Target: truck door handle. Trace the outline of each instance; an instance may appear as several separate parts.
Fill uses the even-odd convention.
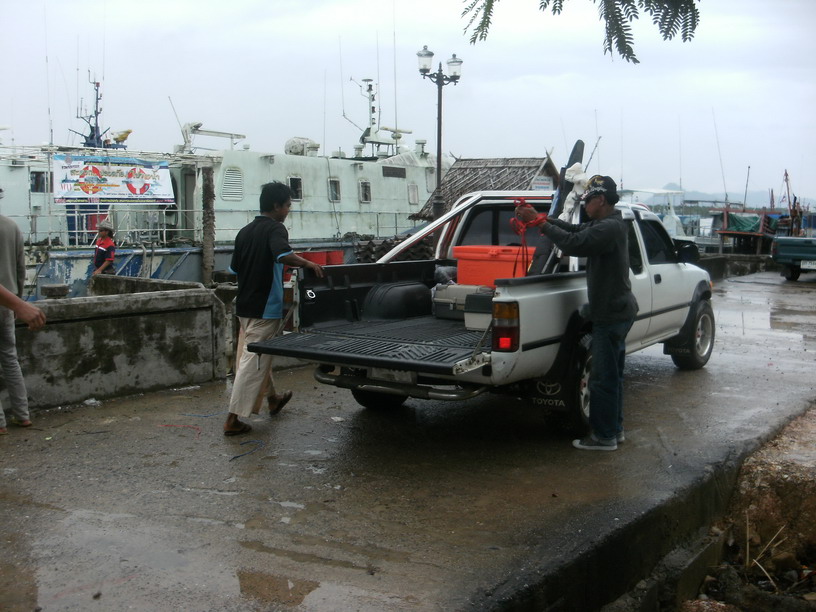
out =
[[[659,284],[662,282],[662,278],[660,274],[655,274],[654,278],[655,282],[655,284]]]

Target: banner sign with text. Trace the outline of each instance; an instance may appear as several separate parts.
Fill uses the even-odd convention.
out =
[[[67,155],[63,154],[54,154],[54,199],[56,203],[139,204],[174,204],[174,198],[168,162],[164,161],[153,162],[135,158]]]

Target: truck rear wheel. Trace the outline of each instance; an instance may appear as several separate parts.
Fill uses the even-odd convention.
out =
[[[592,334],[586,334],[580,338],[576,347],[571,371],[569,399],[570,403],[564,417],[564,426],[567,431],[578,436],[584,436],[589,430],[590,397],[589,380],[592,365],[591,346]]]
[[[684,370],[695,370],[704,367],[712,354],[715,336],[715,326],[713,310],[708,300],[699,300],[693,308],[693,319],[687,322],[684,326],[678,339],[689,351],[682,354],[671,354],[672,360],[677,367]]]
[[[791,281],[795,281],[799,278],[801,271],[799,267],[793,266],[785,266],[783,270],[783,275],[787,280]]]
[[[376,409],[385,410],[398,408],[403,405],[408,396],[377,392],[356,389],[352,389],[351,392],[355,400],[362,406],[369,409]]]

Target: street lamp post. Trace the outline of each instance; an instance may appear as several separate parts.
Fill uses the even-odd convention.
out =
[[[436,174],[437,181],[432,208],[432,215],[435,220],[444,213],[445,204],[441,191],[442,132],[442,88],[449,83],[457,84],[461,75],[461,66],[463,61],[454,54],[446,63],[449,75],[443,74],[441,61],[436,72],[431,72],[434,53],[428,49],[427,45],[417,53],[419,65],[419,71],[423,78],[427,78],[437,86],[438,94]]]

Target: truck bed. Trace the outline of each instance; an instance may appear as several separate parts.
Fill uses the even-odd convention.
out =
[[[391,320],[373,320],[324,324],[318,328],[306,329],[249,345],[248,349],[253,352],[298,358],[309,361],[330,363],[339,361],[350,366],[373,367],[451,375],[455,364],[470,357],[479,346],[479,352],[489,352],[491,344],[490,332],[467,330],[462,321],[441,319],[429,315],[407,319]]]

